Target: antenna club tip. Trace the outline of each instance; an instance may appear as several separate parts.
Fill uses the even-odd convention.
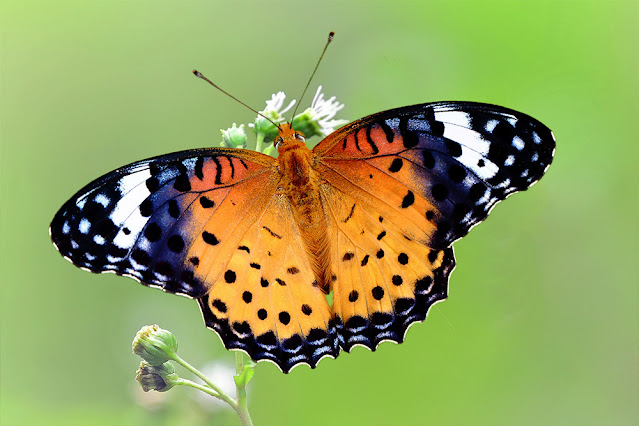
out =
[[[203,75],[197,70],[195,68],[192,72],[195,76],[200,77]]]
[[[332,41],[333,37],[334,37],[335,33],[336,32],[332,31],[329,33],[328,40],[329,42]]]

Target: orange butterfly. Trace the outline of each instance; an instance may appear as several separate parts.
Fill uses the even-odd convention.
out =
[[[303,134],[282,123],[276,142],[278,159],[246,149],[216,148],[185,151],[140,161],[108,173],[79,191],[58,211],[50,227],[51,238],[61,254],[77,266],[95,272],[113,272],[135,278],[146,285],[198,299],[207,326],[218,332],[226,348],[246,351],[255,361],[271,360],[285,372],[303,362],[314,368],[322,357],[334,357],[358,344],[373,350],[384,340],[401,343],[410,324],[424,320],[431,305],[447,297],[448,277],[455,265],[451,244],[484,219],[495,204],[512,193],[525,190],[542,177],[553,159],[555,140],[547,126],[524,114],[494,105],[464,102],[440,102],[399,108],[367,116],[332,133],[311,150],[307,149]],[[332,305],[325,297],[333,291]]]

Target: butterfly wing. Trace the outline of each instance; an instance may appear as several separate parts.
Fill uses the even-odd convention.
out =
[[[425,320],[428,309],[435,303],[446,298],[448,277],[455,265],[452,249],[435,250],[407,236],[399,221],[399,227],[392,222],[398,218],[380,212],[378,201],[366,201],[352,194],[358,190],[341,188],[331,185],[325,185],[321,187],[322,201],[329,213],[330,227],[333,231],[330,239],[333,250],[332,264],[335,269],[335,281],[332,287],[334,294],[332,307],[342,346],[348,352],[354,345],[361,345],[373,350],[384,340],[402,342],[407,329],[413,322]]]
[[[132,277],[149,286],[159,287],[168,292],[198,297],[207,292],[210,285],[195,276],[198,262],[207,256],[215,244],[219,247],[216,251],[218,263],[230,257],[232,241],[226,241],[227,237],[238,234],[262,213],[277,184],[277,175],[273,172],[274,162],[270,157],[249,151],[222,149],[208,149],[179,152],[134,163],[114,171],[89,184],[65,203],[55,216],[50,227],[51,238],[62,255],[79,267],[94,272],[111,272]],[[256,185],[262,189],[258,194],[254,190]]]
[[[207,325],[219,334],[227,348],[245,350],[255,360],[265,359],[273,361],[286,371],[303,361],[313,366],[324,356],[337,356],[338,350],[335,327],[324,294],[313,285],[313,278],[300,237],[285,196],[276,192],[280,176],[274,158],[253,151],[215,148],[180,152],[138,162],[114,171],[89,184],[63,205],[52,221],[50,231],[53,242],[62,255],[81,268],[96,272],[111,272],[132,277],[147,285],[198,299]]]
[[[208,295],[199,300],[207,326],[219,333],[228,349],[238,348],[246,351],[255,360],[265,359],[274,362],[286,373],[297,364],[305,363],[313,367],[325,356],[336,357],[339,353],[336,328],[327,300],[315,280],[298,226],[285,193],[280,191],[272,197],[263,215],[246,231],[226,267],[222,280],[206,280],[215,282]]]
[[[427,239],[430,247],[443,248],[467,234],[470,228],[484,219],[495,204],[515,192],[525,190],[541,178],[551,163],[556,143],[550,129],[532,117],[516,111],[494,105],[466,102],[442,102],[404,107],[375,114],[354,122],[336,131],[313,149],[332,182],[354,183],[366,193],[386,201],[384,205],[407,219],[406,228],[413,234]]]
[[[382,340],[402,341],[406,329],[412,322],[423,320],[432,303],[446,298],[448,277],[454,266],[451,243],[467,234],[470,228],[484,219],[495,204],[512,193],[526,189],[540,179],[552,161],[555,145],[551,131],[538,121],[522,113],[492,105],[473,103],[443,102],[405,107],[371,115],[337,130],[314,148],[317,160],[316,170],[323,178],[322,199],[333,217],[335,260],[338,270],[333,307],[345,350],[359,343],[372,349]]]

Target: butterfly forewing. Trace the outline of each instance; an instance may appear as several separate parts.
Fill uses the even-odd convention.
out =
[[[110,271],[136,278],[145,284],[160,287],[169,292],[199,297],[209,289],[211,278],[217,278],[215,265],[231,256],[226,239],[234,228],[246,228],[264,209],[277,184],[278,175],[274,171],[274,159],[256,152],[219,149],[180,152],[135,163],[105,175],[81,190],[60,209],[52,222],[50,231],[53,242],[63,255],[76,265],[94,272]],[[253,193],[255,185],[263,189],[257,194]],[[201,268],[207,270],[206,276],[200,273]]]
[[[350,191],[356,195],[369,197],[383,208],[392,210],[406,219],[399,226],[408,230],[416,227],[429,238],[427,243],[431,248],[442,249],[466,234],[472,226],[483,220],[495,204],[514,192],[524,190],[540,179],[552,161],[555,145],[553,133],[540,122],[522,113],[493,105],[464,102],[442,102],[404,107],[371,115],[348,125],[330,135],[314,148],[326,180],[345,190],[348,185],[361,188],[362,192]]]

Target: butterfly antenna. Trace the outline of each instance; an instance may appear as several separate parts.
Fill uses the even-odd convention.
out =
[[[245,103],[240,100],[224,90],[209,79],[197,70],[193,70],[193,74],[197,77],[205,81],[226,95],[247,108],[258,115],[272,123],[276,127],[281,130],[280,126],[272,120],[264,115],[258,111],[252,108]]]
[[[301,95],[297,104],[294,109],[292,117],[294,118],[296,114],[298,108],[301,103],[301,101],[305,94],[316,72],[327,49],[335,34],[332,30],[328,35],[328,39],[326,44],[309,79]],[[291,121],[292,123],[292,118]]]

